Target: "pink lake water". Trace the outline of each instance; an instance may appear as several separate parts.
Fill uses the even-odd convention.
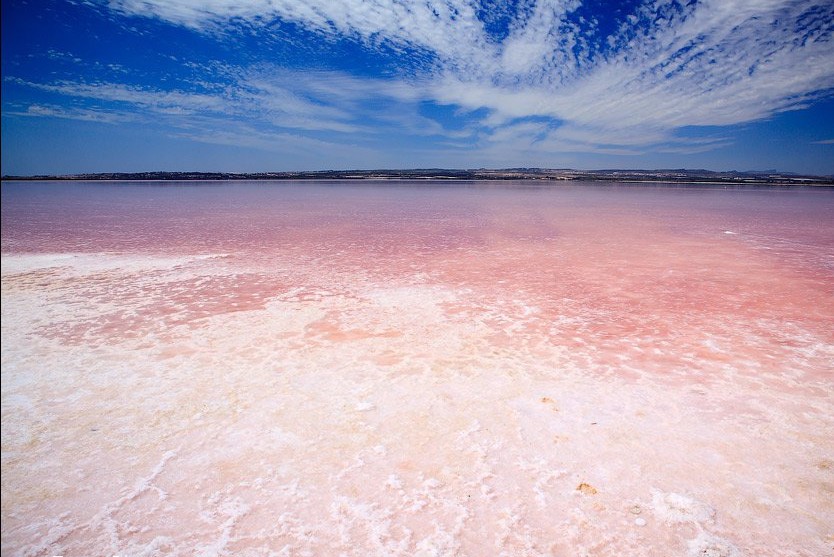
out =
[[[834,189],[777,189],[581,184],[540,186],[536,183],[2,183],[2,554],[13,556],[370,556],[831,556],[834,541]]]

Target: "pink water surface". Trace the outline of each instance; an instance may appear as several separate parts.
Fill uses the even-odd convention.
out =
[[[2,546],[4,555],[732,555],[831,555],[834,549],[834,190],[580,184],[542,186],[536,183],[240,183],[2,183]]]

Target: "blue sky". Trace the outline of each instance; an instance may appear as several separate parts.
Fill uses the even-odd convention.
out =
[[[787,171],[834,175],[834,2],[791,0],[633,1],[569,0],[84,0],[2,1],[2,174],[172,170],[243,171],[397,168],[691,168]]]

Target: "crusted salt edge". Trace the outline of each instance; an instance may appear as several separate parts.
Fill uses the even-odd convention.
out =
[[[687,542],[688,553],[690,557],[741,557],[741,553],[736,546],[727,540],[702,530],[697,536]]]
[[[652,509],[655,516],[668,523],[694,522],[701,523],[714,521],[715,509],[689,496],[672,492],[666,493],[653,488],[652,493]]]
[[[231,255],[226,253],[170,256],[103,252],[79,253],[58,253],[19,254],[2,254],[2,275],[17,274],[41,270],[54,269],[69,275],[76,276],[112,271],[125,272],[135,272],[159,270],[171,270],[192,263],[207,261],[228,259]]]
[[[574,457],[570,451],[563,450],[560,444],[553,445],[553,439],[543,439],[548,442],[528,444],[513,437],[515,432],[510,427],[504,428],[501,420],[506,419],[509,424],[515,419],[527,420],[531,415],[538,420],[534,425],[539,426],[547,433],[564,436],[573,435],[573,439],[569,441],[559,441],[559,443],[574,443],[568,447],[575,447],[580,440],[579,435],[587,435],[589,443],[595,433],[576,427],[580,423],[563,418],[559,421],[549,413],[538,411],[522,416],[510,413],[503,413],[502,398],[494,396],[494,391],[506,387],[485,381],[464,379],[454,373],[459,370],[452,365],[434,367],[444,372],[443,381],[432,382],[428,379],[401,384],[413,389],[409,394],[414,398],[397,397],[392,387],[393,374],[386,375],[375,368],[362,365],[361,369],[363,374],[378,373],[377,383],[368,394],[378,400],[381,407],[385,407],[386,401],[403,403],[399,410],[403,411],[420,407],[429,408],[431,403],[432,414],[428,415],[426,423],[422,425],[415,424],[415,428],[427,428],[440,436],[445,433],[448,438],[454,438],[474,418],[479,418],[484,426],[464,437],[475,437],[469,441],[478,442],[484,459],[477,462],[484,467],[473,470],[479,474],[483,472],[482,481],[494,482],[493,493],[497,499],[504,495],[505,488],[517,486],[512,481],[518,481],[520,498],[526,495],[529,504],[531,481],[540,482],[547,467],[564,466],[571,470],[584,465],[606,469],[605,459],[583,459],[582,455]],[[270,334],[275,332],[275,323],[279,323],[280,313],[290,312],[285,306],[279,310],[266,316],[261,313],[252,314],[252,320],[219,318],[213,323],[217,326],[209,333],[204,330],[199,332],[208,334],[200,344],[201,354],[172,369],[177,373],[182,373],[186,379],[183,385],[192,386],[199,383],[207,374],[211,381],[225,382],[224,374],[233,374],[235,367],[245,366],[248,372],[256,376],[257,380],[253,382],[258,390],[258,395],[268,393],[282,383],[276,382],[272,374],[290,377],[286,384],[295,387],[300,381],[298,377],[303,373],[315,376],[316,399],[309,395],[304,398],[297,397],[296,401],[303,400],[302,406],[306,408],[316,402],[324,402],[332,404],[339,408],[350,409],[350,402],[343,403],[338,393],[342,392],[342,381],[347,383],[351,379],[334,380],[330,383],[319,371],[335,361],[340,366],[335,368],[342,377],[360,369],[358,365],[352,366],[363,355],[362,351],[347,343],[339,345],[340,351],[337,357],[329,359],[315,356],[315,347],[308,345],[305,353],[299,356],[298,361],[292,362],[291,351],[279,352],[287,346],[274,340],[276,347],[274,352],[283,358],[270,369],[259,367],[261,361],[265,361],[272,353],[260,347],[265,344],[261,339],[271,339]],[[573,416],[583,405],[589,409],[588,414],[608,414],[621,418],[624,428],[614,431],[609,429],[598,436],[606,440],[602,444],[595,440],[594,450],[603,449],[615,442],[621,433],[631,437],[639,435],[646,439],[652,438],[652,433],[690,433],[697,432],[702,435],[701,440],[710,443],[714,442],[713,438],[703,437],[709,433],[708,429],[684,424],[654,423],[648,422],[638,429],[630,419],[628,413],[638,408],[671,401],[670,406],[686,402],[685,398],[677,397],[674,392],[666,393],[654,392],[650,395],[639,399],[640,404],[636,404],[634,397],[630,402],[627,389],[623,388],[622,399],[616,388],[606,391],[604,386],[589,384],[585,384],[580,387],[564,389],[570,396],[564,397],[565,401],[560,397],[561,416]],[[571,515],[571,509],[560,509],[557,505],[561,503],[560,494],[566,489],[571,490],[575,485],[572,474],[568,474],[571,481],[567,488],[555,481],[551,483],[536,484],[544,494],[545,500],[550,506],[547,513],[537,513],[535,504],[523,509],[510,509],[508,513],[522,518],[518,521],[505,520],[505,515],[500,515],[499,511],[505,507],[496,502],[490,509],[498,509],[492,514],[482,511],[486,523],[492,526],[496,525],[496,520],[502,521],[500,526],[513,526],[521,528],[545,514],[558,518],[570,515],[574,526],[584,528],[589,533],[600,534],[599,528],[604,527],[604,522],[594,523],[597,518],[590,509],[581,519],[579,514]],[[381,427],[382,422],[375,422],[367,427],[350,421],[351,416],[346,416],[345,421],[344,437],[337,442],[342,445],[332,444],[327,445],[317,444],[316,432],[308,432],[305,441],[322,450],[311,458],[309,462],[314,465],[326,464],[328,458],[338,456],[350,461],[352,454],[343,455],[340,451],[347,451],[346,447],[351,443],[353,448],[360,447],[359,443],[366,443],[358,450],[360,454],[368,454],[367,446],[377,442],[373,437],[374,433],[373,427]],[[350,480],[359,477],[373,480],[359,484],[359,495],[352,498],[364,500],[364,504],[378,504],[380,509],[391,510],[396,520],[406,520],[408,513],[398,514],[403,508],[398,506],[399,500],[395,497],[388,501],[383,498],[374,499],[374,491],[390,468],[378,463],[377,476],[364,474],[366,470],[376,463],[369,459],[368,466],[360,470],[352,470],[353,474],[347,474],[339,478],[343,483],[335,485],[326,485],[336,493],[340,489],[348,489]],[[268,404],[258,405],[252,392],[247,393],[246,386],[237,380],[228,382],[230,396],[239,396],[241,404],[231,402],[223,406],[224,412],[216,417],[207,424],[212,435],[226,427],[230,430],[241,429],[238,416],[243,408],[244,416],[247,411],[255,412],[273,408]],[[456,517],[464,514],[459,508],[453,506],[453,497],[461,497],[467,489],[463,489],[461,485],[453,480],[443,492],[442,497],[429,498],[423,499],[424,511],[418,518],[429,523],[436,521],[441,529],[451,537],[455,538],[455,529],[450,525],[453,519],[451,508],[460,513]],[[489,358],[468,356],[484,369],[494,372],[512,372],[522,385],[527,375],[545,374],[548,366],[557,367],[553,362],[557,359],[548,360],[548,354],[535,359],[531,354],[523,353],[505,361],[503,366],[497,366]],[[254,441],[261,430],[257,427],[260,423],[256,422],[244,429],[244,435],[233,437],[235,447],[233,453],[231,448],[222,446],[212,447],[214,437],[209,437],[199,450],[188,454],[188,458],[207,458],[206,462],[216,461],[223,464],[228,461],[237,462],[241,467],[245,464],[243,451],[237,452],[247,439]],[[293,462],[286,447],[282,446],[279,450],[268,456],[287,468],[288,472],[306,479],[305,485],[312,488],[312,496],[307,500],[296,499],[288,507],[298,511],[313,511],[315,507],[314,497],[329,498],[329,491],[316,491],[315,478],[307,467],[308,460],[302,465]],[[536,471],[521,480],[501,468],[501,451],[511,457],[535,454],[544,454],[549,457],[541,465],[541,471]],[[329,525],[325,520],[321,520],[302,514],[303,519],[294,518],[297,530],[293,530],[292,548],[294,553],[299,553],[300,541],[305,533],[318,531],[323,539],[322,545],[318,547],[320,554],[330,547],[326,532]],[[437,442],[414,446],[407,446],[397,443],[395,439],[387,438],[386,442],[391,444],[389,467],[394,467],[400,459],[418,457],[443,448]],[[449,397],[457,396],[462,406],[456,410],[464,417],[453,426],[444,420],[455,417],[455,412],[449,411],[444,415],[441,410],[448,409],[450,404],[438,395],[445,387],[459,383],[463,387],[453,392]],[[349,535],[349,541],[359,547],[368,540],[363,535],[363,527],[370,515],[360,516],[357,513],[350,525],[352,529]],[[91,375],[97,368],[97,362],[106,361],[115,354],[101,349],[85,355],[80,361],[90,365]],[[530,401],[531,409],[536,406],[538,388],[529,388],[524,384],[518,391],[517,396]],[[414,535],[413,540],[428,540],[426,546],[435,549],[442,547],[439,538],[435,538],[423,532]],[[141,520],[143,510],[139,505],[135,507],[125,508],[126,520],[134,521]],[[623,490],[630,490],[627,494],[628,498],[645,496],[643,483],[623,487]],[[246,496],[241,484],[230,483],[240,479],[233,468],[228,479],[224,476],[222,481],[228,481],[231,489],[241,491],[241,496]],[[666,478],[659,481],[669,480],[666,484],[681,490],[693,489],[692,479],[685,479],[676,483]],[[373,309],[366,308],[353,323],[374,322]],[[721,509],[728,504],[713,492],[703,495]],[[149,366],[148,361],[139,361],[149,354],[139,351],[134,358],[136,368],[141,371],[142,365]],[[575,366],[571,367],[560,363],[559,372],[565,374],[576,374],[583,371]],[[630,460],[631,453],[626,453],[621,447],[620,454],[625,462],[637,466],[649,465],[635,460]],[[695,546],[695,551],[717,551],[722,548],[706,543]],[[203,471],[206,475],[202,480],[206,489],[211,487],[213,467]],[[461,444],[456,444],[447,455],[450,461],[460,457]],[[242,532],[239,538],[255,546],[262,541],[252,532],[250,538],[244,538]],[[402,476],[402,485],[407,489],[414,488],[406,470]],[[217,532],[213,530],[200,534],[199,544],[209,540]],[[275,414],[263,413],[263,423],[270,423],[281,416]],[[249,326],[263,327],[256,341],[248,337],[253,331]],[[415,302],[409,310],[418,309],[426,304],[428,300],[415,298]],[[431,323],[445,334],[454,331],[454,327],[443,329],[441,321]],[[504,438],[506,443],[500,450],[492,449],[496,439]],[[579,550],[585,546],[577,534],[572,546]],[[136,384],[140,389],[140,394],[147,395],[151,390],[146,385]],[[360,418],[369,423],[376,418],[375,413],[369,413]],[[740,440],[732,430],[724,431],[730,440]],[[185,547],[190,540],[183,537],[175,540],[181,547]],[[314,419],[318,416],[314,407],[309,409],[309,417]],[[432,396],[428,398],[420,398],[422,390],[431,392]],[[528,532],[526,537],[540,543],[542,538],[537,539]],[[413,356],[414,360],[429,359],[426,355]],[[512,549],[521,549],[517,547],[501,550],[507,554],[513,554]],[[284,428],[288,430],[296,426],[291,422],[287,422]],[[489,537],[484,537],[483,543],[489,545],[493,540]],[[375,347],[380,345],[369,341],[364,347]],[[172,431],[161,428],[159,433],[169,435]],[[183,495],[171,491],[169,499]],[[319,305],[314,313],[322,313],[324,306]],[[120,408],[110,408],[111,413],[119,414]],[[181,520],[178,515],[172,514],[171,521]],[[826,407],[819,406],[816,412],[823,413]],[[676,448],[685,448],[686,443],[677,443]],[[672,507],[678,508],[681,501],[673,502]],[[122,353],[117,355],[130,360],[130,356]],[[509,538],[505,542],[509,548],[513,540]],[[452,541],[452,547],[460,543],[460,539]],[[38,407],[42,407],[44,398],[38,401]],[[492,408],[481,408],[485,404],[492,404]],[[439,417],[432,415],[435,411],[441,411]],[[732,425],[733,415],[726,420]],[[461,343],[462,348],[467,348],[471,345]],[[213,360],[209,356],[213,354],[219,357]],[[665,353],[673,352],[673,348],[668,348]],[[442,354],[435,359],[439,359],[449,354]],[[328,305],[326,309],[333,309],[334,305]],[[235,335],[233,331],[246,331]],[[525,533],[521,532],[518,538],[523,538]],[[427,462],[417,463],[418,468]],[[376,396],[378,391],[386,396]],[[586,339],[593,346],[593,339]],[[292,376],[292,372],[297,372],[299,376]],[[231,417],[228,424],[222,422]],[[567,543],[563,538],[559,538],[560,542]],[[587,324],[588,320],[584,319],[580,322]],[[83,349],[79,349],[78,353],[83,355]],[[113,379],[118,380],[118,375],[114,374]],[[613,402],[620,399],[623,404]],[[418,487],[429,488],[418,483]],[[187,399],[183,397],[182,402],[187,403]],[[369,379],[364,386],[371,384]],[[681,523],[691,522],[684,519]],[[616,384],[620,389],[624,385]],[[606,470],[613,472],[610,466]],[[792,508],[801,508],[797,504]],[[505,316],[512,316],[511,311]],[[540,359],[546,364],[539,364]],[[587,446],[580,443],[580,448]],[[305,324],[300,322],[299,328]],[[475,345],[474,351],[480,345]],[[259,315],[264,319],[258,320]],[[604,421],[600,425],[607,425]],[[739,512],[742,517],[747,516]],[[245,405],[252,404],[251,408]],[[311,554],[317,552],[310,550]]]

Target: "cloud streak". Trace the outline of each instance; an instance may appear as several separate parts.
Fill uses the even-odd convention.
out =
[[[522,2],[517,6],[492,4],[492,18],[508,18],[506,36],[499,40],[491,35],[475,1],[327,0],[257,0],[248,2],[169,0],[119,0],[109,5],[119,13],[137,15],[150,13],[165,20],[211,34],[237,20],[258,27],[276,20],[290,21],[318,34],[352,37],[371,47],[383,43],[431,52],[432,59],[409,94],[470,109],[487,109],[491,115],[486,125],[499,126],[516,118],[546,116],[568,124],[554,135],[562,139],[631,144],[626,129],[645,142],[663,141],[677,127],[697,125],[729,125],[765,118],[831,92],[834,87],[834,4],[823,2],[787,0],[709,0],[695,4],[664,0],[640,3],[603,37],[594,22],[581,22],[576,15],[583,5],[577,0]]]
[[[687,127],[726,126],[766,119],[780,112],[801,108],[834,93],[834,3],[809,0],[644,0],[623,11],[589,18],[582,0],[527,0],[483,3],[477,0],[137,0],[112,0],[99,8],[117,16],[149,17],[193,30],[220,43],[235,41],[241,32],[268,38],[277,24],[290,24],[304,30],[315,41],[351,41],[371,55],[384,52],[409,60],[400,74],[370,77],[333,69],[304,70],[265,59],[247,65],[203,67],[206,86],[190,90],[107,82],[62,81],[49,83],[17,80],[17,84],[85,101],[90,106],[63,110],[43,102],[15,114],[110,121],[138,114],[167,121],[183,136],[225,142],[231,135],[213,131],[193,132],[194,124],[217,125],[234,120],[247,122],[256,145],[267,148],[276,144],[267,137],[306,138],[314,148],[329,133],[328,143],[350,142],[367,146],[389,135],[436,137],[438,141],[451,141],[468,151],[577,152],[630,155],[648,152],[695,153],[727,146],[732,140],[726,136],[685,138],[678,131]],[[460,125],[452,126],[423,110],[425,104],[453,109]]]

